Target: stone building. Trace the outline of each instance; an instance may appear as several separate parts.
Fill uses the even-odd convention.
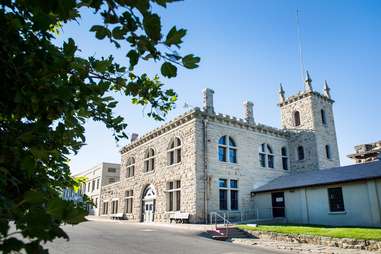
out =
[[[96,205],[92,207],[88,207],[89,213],[91,215],[100,215],[98,208],[100,204],[100,199],[103,186],[117,182],[119,182],[120,178],[120,164],[103,162],[89,169],[72,176],[75,177],[85,177],[86,181],[79,189],[78,193],[76,193],[72,190],[66,189],[63,193],[63,197],[64,199],[77,201],[82,200],[82,194],[86,194],[93,202]]]
[[[363,144],[355,146],[355,153],[348,155],[348,157],[352,159],[355,163],[363,163],[377,160],[380,155],[381,157],[381,141],[378,141],[373,143]]]
[[[120,181],[103,187],[101,197],[101,215],[108,216],[117,213],[124,213],[127,220],[136,221],[168,221],[171,214],[177,211],[190,213],[190,223],[205,223],[212,212],[227,213],[231,216],[241,216],[245,213],[254,209],[252,191],[278,177],[296,172],[324,169],[339,166],[339,157],[332,106],[333,102],[326,82],[322,93],[312,90],[311,79],[307,74],[304,91],[287,98],[281,85],[279,93],[282,129],[271,127],[256,122],[253,113],[253,103],[249,101],[243,102],[244,119],[216,113],[213,104],[213,90],[207,88],[203,92],[203,108],[194,108],[160,127],[149,132],[123,148],[121,152],[121,172]]]

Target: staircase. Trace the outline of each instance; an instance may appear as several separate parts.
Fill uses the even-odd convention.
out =
[[[251,237],[248,233],[244,231],[239,229],[235,226],[228,220],[226,218],[225,214],[223,215],[218,214],[217,212],[214,212],[210,214],[210,219],[211,225],[213,225],[212,229],[207,231],[212,238],[212,239],[224,241],[228,239],[235,238],[247,238]]]
[[[226,241],[224,240],[235,238],[251,238],[252,236],[246,232],[234,226],[233,226],[226,230],[226,228],[218,228],[211,230],[209,230],[207,231],[212,238],[212,239],[217,240]]]

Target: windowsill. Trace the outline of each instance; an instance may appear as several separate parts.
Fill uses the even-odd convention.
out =
[[[136,176],[134,175],[132,176],[126,177],[126,179],[134,178]]]
[[[156,171],[154,170],[150,170],[152,171],[143,172],[143,175],[147,175],[152,174]]]
[[[236,162],[224,161],[217,160],[217,162],[225,165],[240,166],[240,164]]]
[[[348,213],[345,211],[338,211],[336,212],[328,212],[328,214],[333,215],[340,215]]]
[[[180,162],[168,165],[165,167],[169,168],[181,165],[182,163],[182,161]]]

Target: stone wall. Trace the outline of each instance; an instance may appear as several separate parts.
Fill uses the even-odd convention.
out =
[[[280,233],[259,231],[253,230],[244,230],[253,236],[260,239],[269,239],[278,241],[282,241],[298,243],[316,244],[329,246],[342,248],[349,249],[353,249],[373,251],[381,251],[381,241],[369,240],[361,240],[346,238],[336,238],[319,236],[309,235],[287,234]]]
[[[143,192],[148,185],[153,185],[156,191],[156,195],[154,221],[169,221],[170,212],[168,212],[167,195],[166,191],[168,182],[177,180],[181,180],[181,212],[187,212],[191,214],[191,222],[195,222],[196,206],[195,154],[196,154],[195,143],[195,120],[193,119],[166,132],[122,154],[121,179],[120,183],[111,185],[105,187],[102,193],[102,202],[109,201],[116,198],[119,200],[119,207],[118,212],[121,213],[125,211],[125,191],[129,190],[133,190],[133,210],[132,214],[127,214],[128,219],[134,221],[142,221],[142,200]],[[170,142],[175,136],[181,139],[182,159],[180,163],[168,166],[167,155],[167,150]],[[150,172],[144,172],[144,157],[145,151],[150,148],[153,148],[155,152],[155,170]],[[135,157],[135,176],[126,178],[126,164],[129,157]]]

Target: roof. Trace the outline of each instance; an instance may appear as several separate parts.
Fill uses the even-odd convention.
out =
[[[253,192],[257,193],[260,192],[265,192],[277,190],[282,190],[286,189],[299,188],[310,186],[324,185],[329,184],[345,182],[349,182],[368,179],[381,178],[381,161],[375,161],[367,163],[357,164],[346,166],[327,169],[310,171],[306,172],[287,175],[281,176],[260,187],[256,188]]]

